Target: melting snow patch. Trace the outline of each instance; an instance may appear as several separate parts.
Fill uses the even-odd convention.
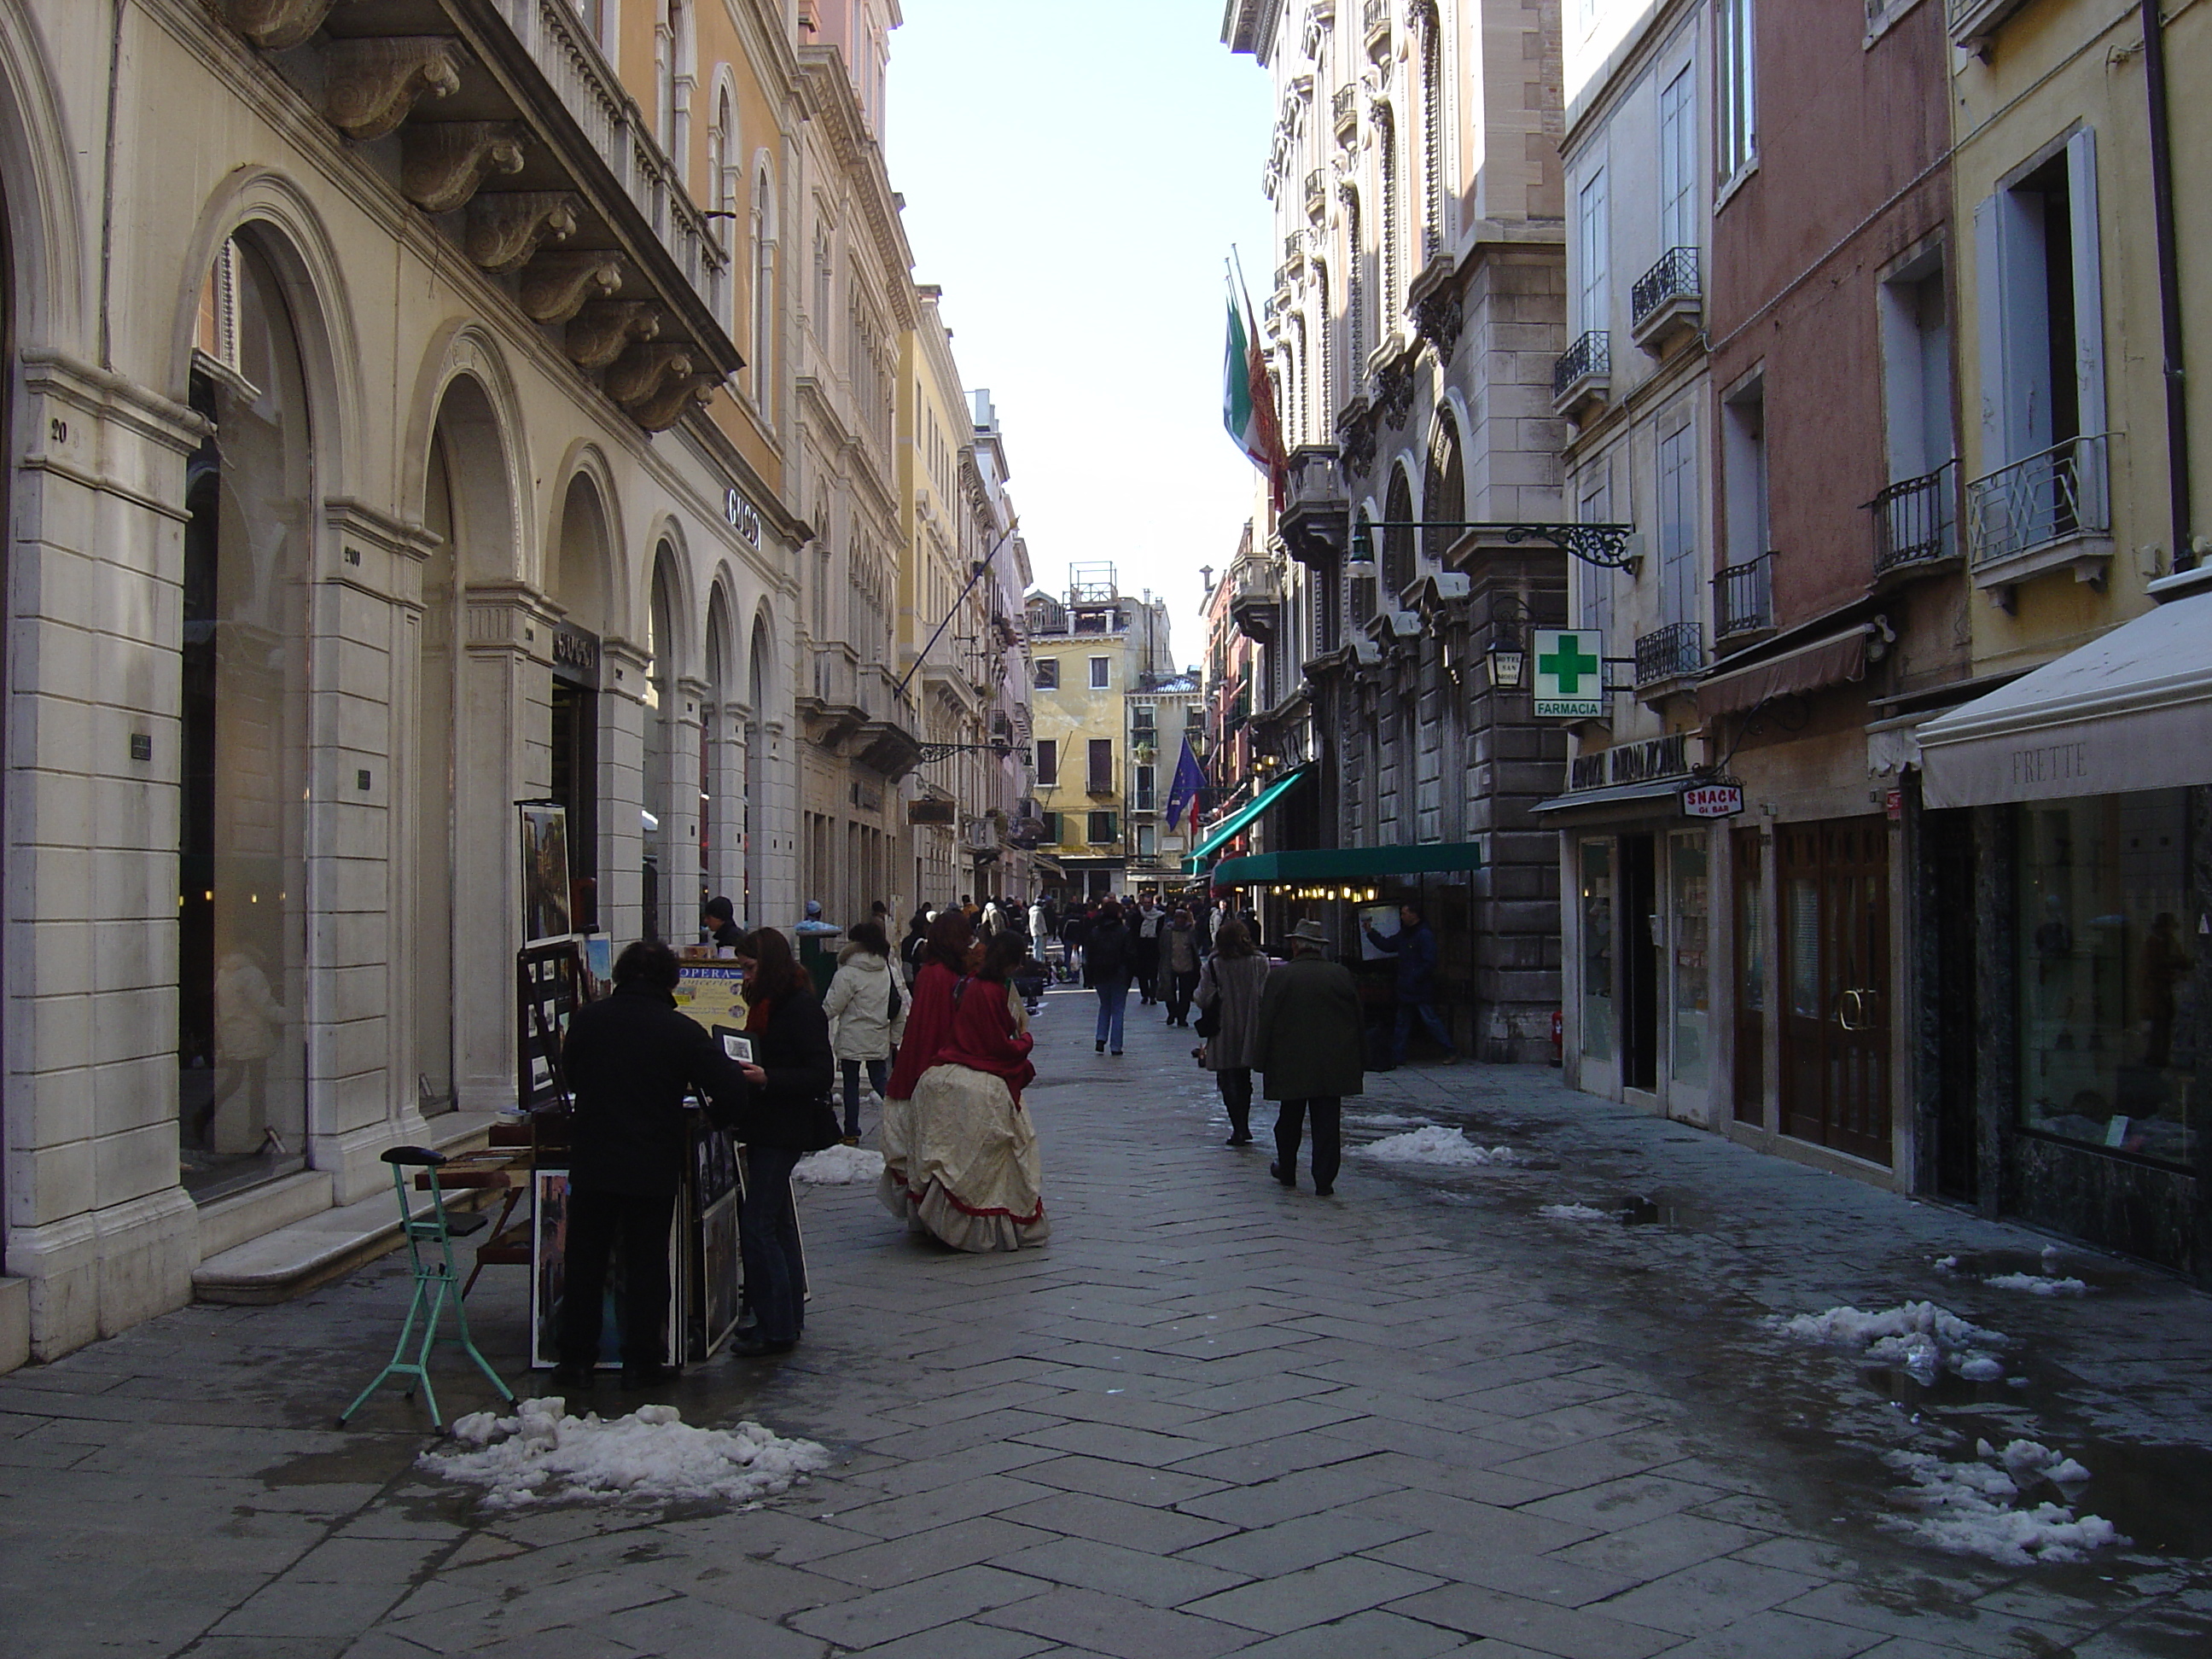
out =
[[[1449,1167],[1470,1167],[1519,1164],[1523,1160],[1505,1146],[1486,1148],[1468,1139],[1460,1130],[1448,1126],[1432,1126],[1384,1138],[1352,1150],[1387,1162]]]
[[[463,1417],[453,1425],[453,1439],[472,1449],[452,1452],[426,1451],[419,1466],[446,1479],[484,1486],[486,1508],[503,1510],[562,1498],[746,1501],[781,1492],[831,1462],[827,1449],[813,1442],[779,1437],[756,1423],[744,1422],[726,1431],[685,1425],[673,1407],[652,1405],[611,1421],[567,1415],[562,1396],[521,1401],[512,1417],[483,1411]]]
[[[1921,1301],[1874,1314],[1847,1306],[1778,1321],[1776,1326],[1784,1335],[1806,1344],[1858,1349],[1868,1364],[1900,1365],[1923,1386],[1931,1385],[1946,1367],[1971,1381],[1993,1381],[2003,1376],[2003,1364],[1985,1349],[2006,1345],[2011,1340],[2001,1333],[1978,1328],[1932,1303]]]
[[[1991,1287],[2028,1293],[2042,1297],[2081,1296],[2086,1294],[2088,1287],[2083,1280],[2073,1277],[2058,1278],[2016,1273],[1987,1278],[1982,1282]]]
[[[821,1185],[872,1184],[883,1173],[884,1161],[880,1152],[871,1149],[838,1145],[811,1154],[801,1159],[793,1171],[793,1179],[801,1183]]]
[[[2092,1514],[2077,1517],[2070,1505],[2043,1501],[2027,1507],[2014,1507],[2024,1487],[2047,1479],[2064,1491],[2090,1478],[2081,1464],[2037,1443],[2017,1439],[1999,1451],[1984,1441],[1977,1443],[1978,1462],[1950,1462],[1925,1453],[1892,1452],[1886,1460],[1913,1483],[1899,1495],[1917,1514],[1896,1524],[1950,1553],[1977,1555],[2009,1566],[2077,1561],[2095,1549],[2130,1542],[2107,1520]]]
[[[1607,1220],[1615,1218],[1611,1212],[1579,1203],[1545,1205],[1539,1208],[1538,1213],[1544,1218],[1562,1220]]]

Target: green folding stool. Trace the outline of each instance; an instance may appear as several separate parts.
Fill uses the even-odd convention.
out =
[[[380,1386],[395,1376],[410,1379],[404,1396],[411,1401],[419,1386],[438,1433],[446,1430],[427,1368],[441,1319],[449,1303],[456,1328],[452,1336],[510,1405],[517,1396],[472,1341],[452,1253],[452,1238],[472,1234],[488,1225],[488,1218],[479,1213],[449,1214],[436,1171],[449,1161],[445,1154],[417,1146],[386,1150],[382,1159],[392,1167],[414,1280],[413,1297],[392,1359],[337,1420],[341,1429]],[[413,1212],[407,1188],[408,1170],[426,1170],[431,1205],[421,1217]],[[422,1323],[422,1336],[409,1357],[418,1318]]]

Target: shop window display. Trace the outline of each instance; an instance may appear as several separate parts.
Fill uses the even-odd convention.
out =
[[[1591,1060],[1608,1060],[1613,1054],[1614,1019],[1613,989],[1613,878],[1611,842],[1598,841],[1582,843],[1580,878],[1582,971],[1581,1053]]]
[[[1702,1088],[1709,1082],[1709,956],[1710,880],[1705,836],[1702,832],[1672,836],[1670,860],[1674,927],[1672,1008],[1674,1030],[1671,1075],[1675,1083],[1691,1088]]]
[[[2201,1062],[2201,1015],[2194,994],[2195,957],[2208,944],[2193,933],[2187,792],[2177,790],[2075,800],[2023,809],[2020,819],[2020,1030],[2023,1127],[2038,1133],[2172,1164],[2191,1164],[2196,1133],[2186,1115],[2192,1082]]]

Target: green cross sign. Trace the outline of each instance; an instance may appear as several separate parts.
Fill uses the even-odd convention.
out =
[[[1578,690],[1581,676],[1595,673],[1602,666],[1598,657],[1583,653],[1579,635],[1564,632],[1558,636],[1557,650],[1551,655],[1540,655],[1536,662],[1539,674],[1555,678],[1559,695],[1572,697]]]
[[[1603,719],[1609,708],[1605,683],[1604,640],[1601,629],[1534,629],[1532,642],[1535,672],[1533,686],[1533,713],[1539,718]]]

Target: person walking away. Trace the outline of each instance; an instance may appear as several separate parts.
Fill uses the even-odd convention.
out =
[[[1035,1078],[1032,1036],[1010,978],[1024,955],[1016,935],[1003,934],[989,941],[974,975],[959,985],[951,1031],[915,1088],[912,1103],[908,1172],[909,1200],[919,1224],[946,1245],[969,1252],[1012,1250],[1043,1243],[1050,1234],[1041,1190],[1041,1159],[1033,1125],[1022,1103],[1022,1091]]]
[[[1027,908],[1027,922],[1034,951],[1041,953],[1043,943],[1049,935],[1048,919],[1045,906],[1041,901],[1032,901]]]
[[[820,1148],[825,1138],[817,1128],[835,1073],[827,1020],[784,936],[775,929],[757,930],[747,947],[754,961],[745,986],[754,1058],[741,1068],[752,1089],[738,1127],[746,1152],[744,1195],[739,1214],[739,1239],[747,1299],[757,1322],[732,1340],[734,1352],[755,1357],[790,1352],[802,1334],[806,1286],[792,1186],[792,1171],[803,1155]]]
[[[708,898],[702,908],[703,926],[708,936],[708,942],[719,953],[733,952],[746,937],[735,923],[733,905],[730,899],[721,895]]]
[[[887,1083],[890,1060],[904,1024],[906,1008],[883,928],[872,921],[851,927],[823,1010],[832,1030],[832,1047],[842,1074],[844,1109],[844,1145],[859,1145],[860,1079],[864,1066],[874,1092],[881,1098]]]
[[[1290,935],[1291,959],[1269,970],[1261,992],[1254,1049],[1255,1065],[1262,1073],[1265,1098],[1279,1103],[1274,1133],[1278,1156],[1269,1172],[1284,1186],[1295,1187],[1303,1123],[1310,1115],[1313,1127],[1312,1174],[1317,1195],[1330,1195],[1340,1164],[1340,1109],[1343,1097],[1364,1092],[1360,1044],[1361,1024],[1356,984],[1349,970],[1322,955],[1328,939],[1318,921],[1300,921]]]
[[[1083,957],[1084,946],[1091,929],[1091,921],[1087,912],[1080,908],[1072,907],[1061,929],[1064,960],[1063,981],[1070,983],[1085,982]]]
[[[905,982],[910,989],[921,969],[923,954],[928,944],[932,918],[927,909],[917,909],[910,920],[907,934],[902,942],[900,954]]]
[[[1152,1005],[1156,1000],[1157,982],[1161,969],[1160,933],[1166,916],[1149,891],[1141,897],[1134,927],[1134,971],[1140,994],[1140,1006]]]
[[[1224,924],[1200,973],[1195,992],[1196,1006],[1214,1015],[1216,1028],[1206,1040],[1201,1062],[1213,1074],[1232,1127],[1227,1144],[1237,1146],[1252,1142],[1249,1123],[1253,1068],[1256,1061],[1259,1003],[1270,964],[1267,957],[1255,950],[1249,933],[1240,921]]]
[[[934,919],[915,981],[907,1019],[884,1091],[878,1142],[886,1166],[878,1185],[878,1200],[896,1218],[918,1230],[919,1226],[908,1194],[907,1155],[912,1098],[916,1084],[949,1036],[956,1006],[954,991],[979,957],[969,922],[959,910],[949,908]]]
[[[1393,1038],[1393,1063],[1404,1065],[1413,1023],[1418,1018],[1435,1042],[1445,1050],[1444,1064],[1455,1063],[1460,1055],[1433,1006],[1432,978],[1439,953],[1436,939],[1419,906],[1408,902],[1400,906],[1400,928],[1388,937],[1368,927],[1365,936],[1376,947],[1392,953],[1395,958],[1395,1018]]]
[[[689,1139],[683,1099],[695,1090],[707,1102],[710,1121],[723,1127],[740,1121],[748,1102],[747,1079],[704,1027],[678,1011],[674,996],[680,973],[678,960],[665,943],[640,940],[627,946],[614,963],[612,994],[576,1007],[565,1036],[562,1063],[574,1097],[563,1286],[553,1384],[574,1394],[593,1385],[600,1341],[603,1302],[611,1255],[619,1241],[623,1265],[623,1387],[655,1387],[677,1375],[666,1364],[669,1237]]]
[[[1163,969],[1167,982],[1168,1024],[1188,1027],[1192,994],[1200,979],[1200,965],[1199,938],[1188,909],[1178,907],[1164,930]]]
[[[1116,906],[1103,907],[1087,936],[1084,947],[1084,970],[1085,983],[1097,993],[1099,1003],[1096,1052],[1107,1053],[1109,1042],[1113,1055],[1123,1054],[1126,1003],[1130,986],[1133,955],[1129,932]]]

